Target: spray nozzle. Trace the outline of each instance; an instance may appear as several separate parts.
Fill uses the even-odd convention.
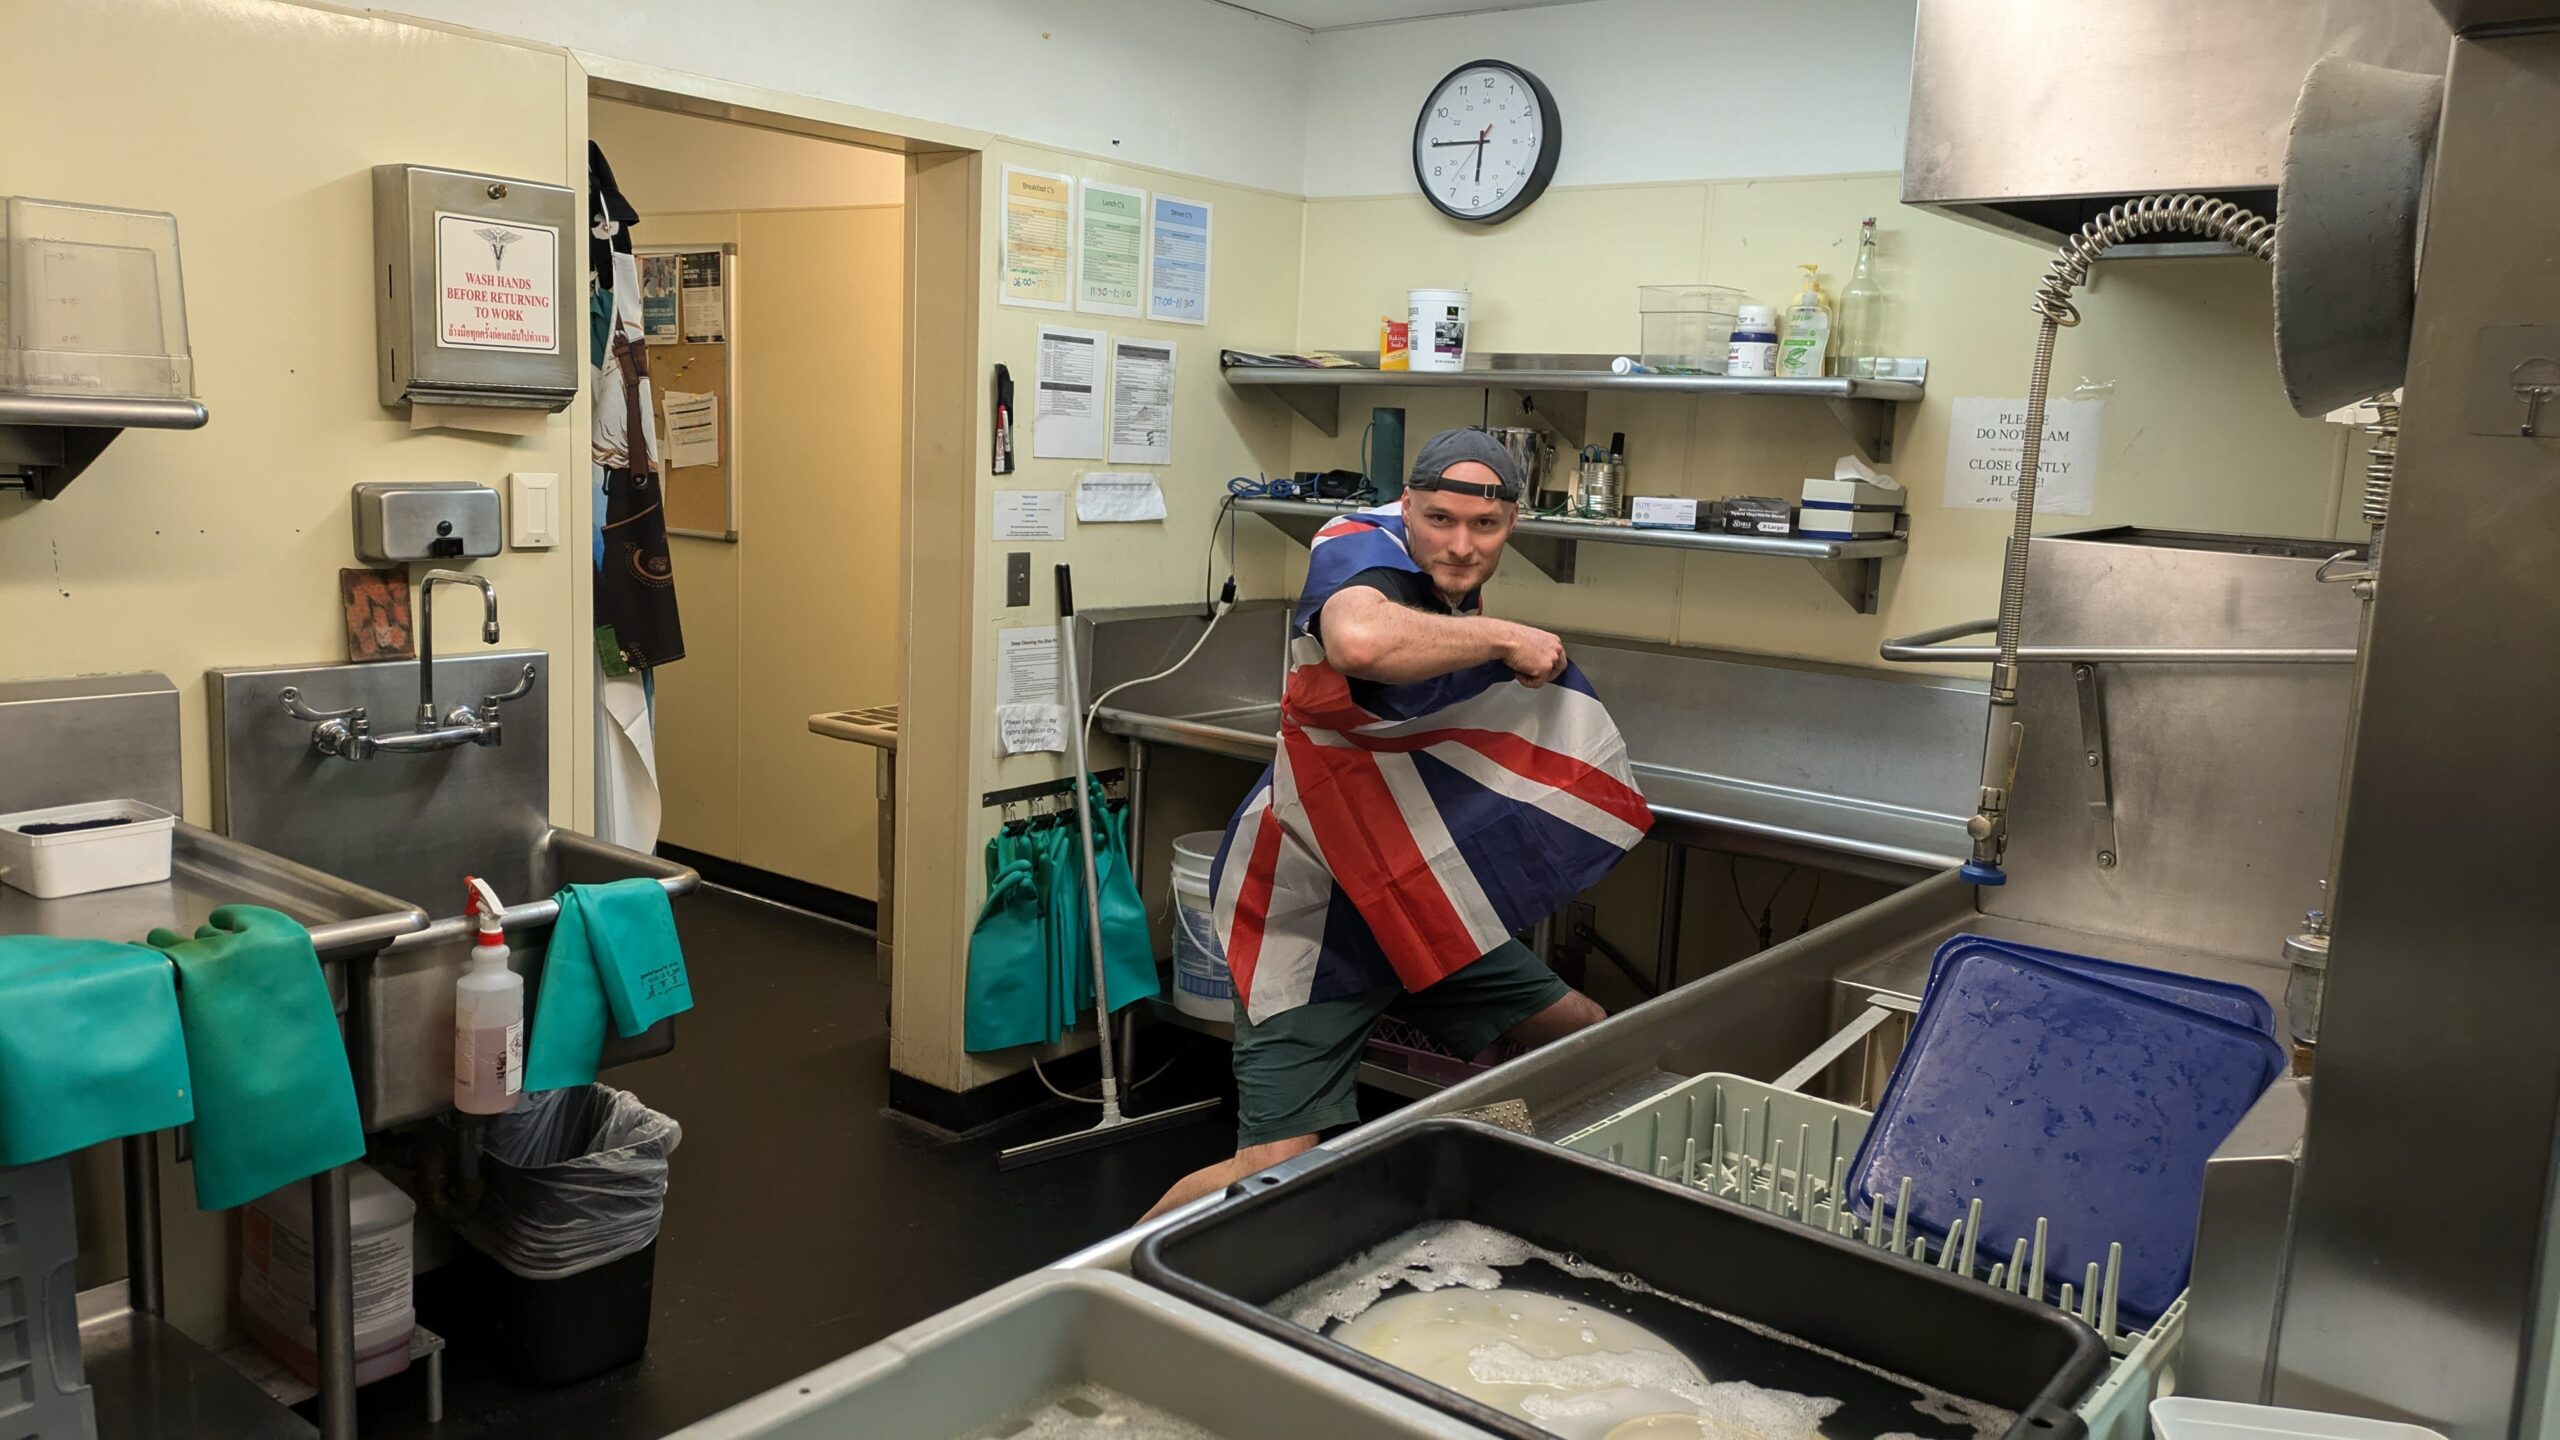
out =
[[[489,884],[477,876],[466,876],[467,896],[467,913],[476,919],[478,933],[484,937],[503,935],[502,918],[504,907]]]

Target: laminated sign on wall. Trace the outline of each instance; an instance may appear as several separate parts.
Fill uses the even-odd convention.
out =
[[[2009,509],[2014,506],[2025,432],[2026,401],[2022,398],[1959,397],[1953,402],[1946,477],[1942,495],[1943,508]],[[2037,510],[2042,513],[2085,516],[2093,513],[2102,399],[2049,401],[2038,467]]]
[[[436,216],[439,347],[557,353],[561,347],[557,293],[559,231],[553,227],[440,211]]]

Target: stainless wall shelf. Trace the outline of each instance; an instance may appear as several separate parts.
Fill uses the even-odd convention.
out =
[[[1513,532],[1509,545],[1557,583],[1572,584],[1576,573],[1578,546],[1585,542],[1659,547],[1698,552],[1756,555],[1805,560],[1859,613],[1876,614],[1881,560],[1907,552],[1907,541],[1899,536],[1861,541],[1649,529],[1599,522],[1522,518]],[[1261,516],[1302,544],[1310,543],[1316,530],[1354,507],[1302,500],[1240,499],[1236,508]]]
[[[1506,389],[1519,393],[1526,413],[1577,451],[1585,442],[1589,393],[1597,391],[1700,396],[1817,399],[1825,403],[1866,459],[1880,463],[1891,459],[1896,406],[1923,398],[1926,378],[1910,380],[1761,378],[1671,374],[1616,374],[1609,368],[1614,356],[1497,353],[1471,356],[1469,369],[1455,372],[1381,371],[1369,365],[1341,368],[1226,366],[1222,372],[1231,387],[1275,397],[1331,437],[1339,434],[1340,394],[1345,387]]]
[[[0,489],[18,489],[34,499],[54,499],[124,430],[134,428],[197,429],[208,421],[204,404],[195,400],[41,395],[0,393]]]

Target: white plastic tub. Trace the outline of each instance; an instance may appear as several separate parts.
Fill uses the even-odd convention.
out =
[[[54,807],[0,816],[0,882],[44,900],[163,881],[169,877],[175,816],[135,800],[117,799]]]
[[[2178,1397],[2155,1400],[2149,1409],[2159,1440],[2446,1440],[2440,1432],[2413,1424],[2206,1399]]]
[[[1215,925],[1210,877],[1223,831],[1209,830],[1179,836],[1174,842],[1170,886],[1173,899],[1174,1000],[1183,1013],[1215,1020],[1231,1020],[1233,1013],[1233,988],[1221,938]]]

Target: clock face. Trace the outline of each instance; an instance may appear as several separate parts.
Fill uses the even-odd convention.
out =
[[[1537,78],[1514,66],[1494,61],[1476,61],[1457,69],[1443,79],[1426,102],[1413,134],[1415,176],[1425,195],[1443,212],[1463,220],[1490,222],[1514,215],[1543,192],[1553,173],[1562,138],[1554,100]]]

